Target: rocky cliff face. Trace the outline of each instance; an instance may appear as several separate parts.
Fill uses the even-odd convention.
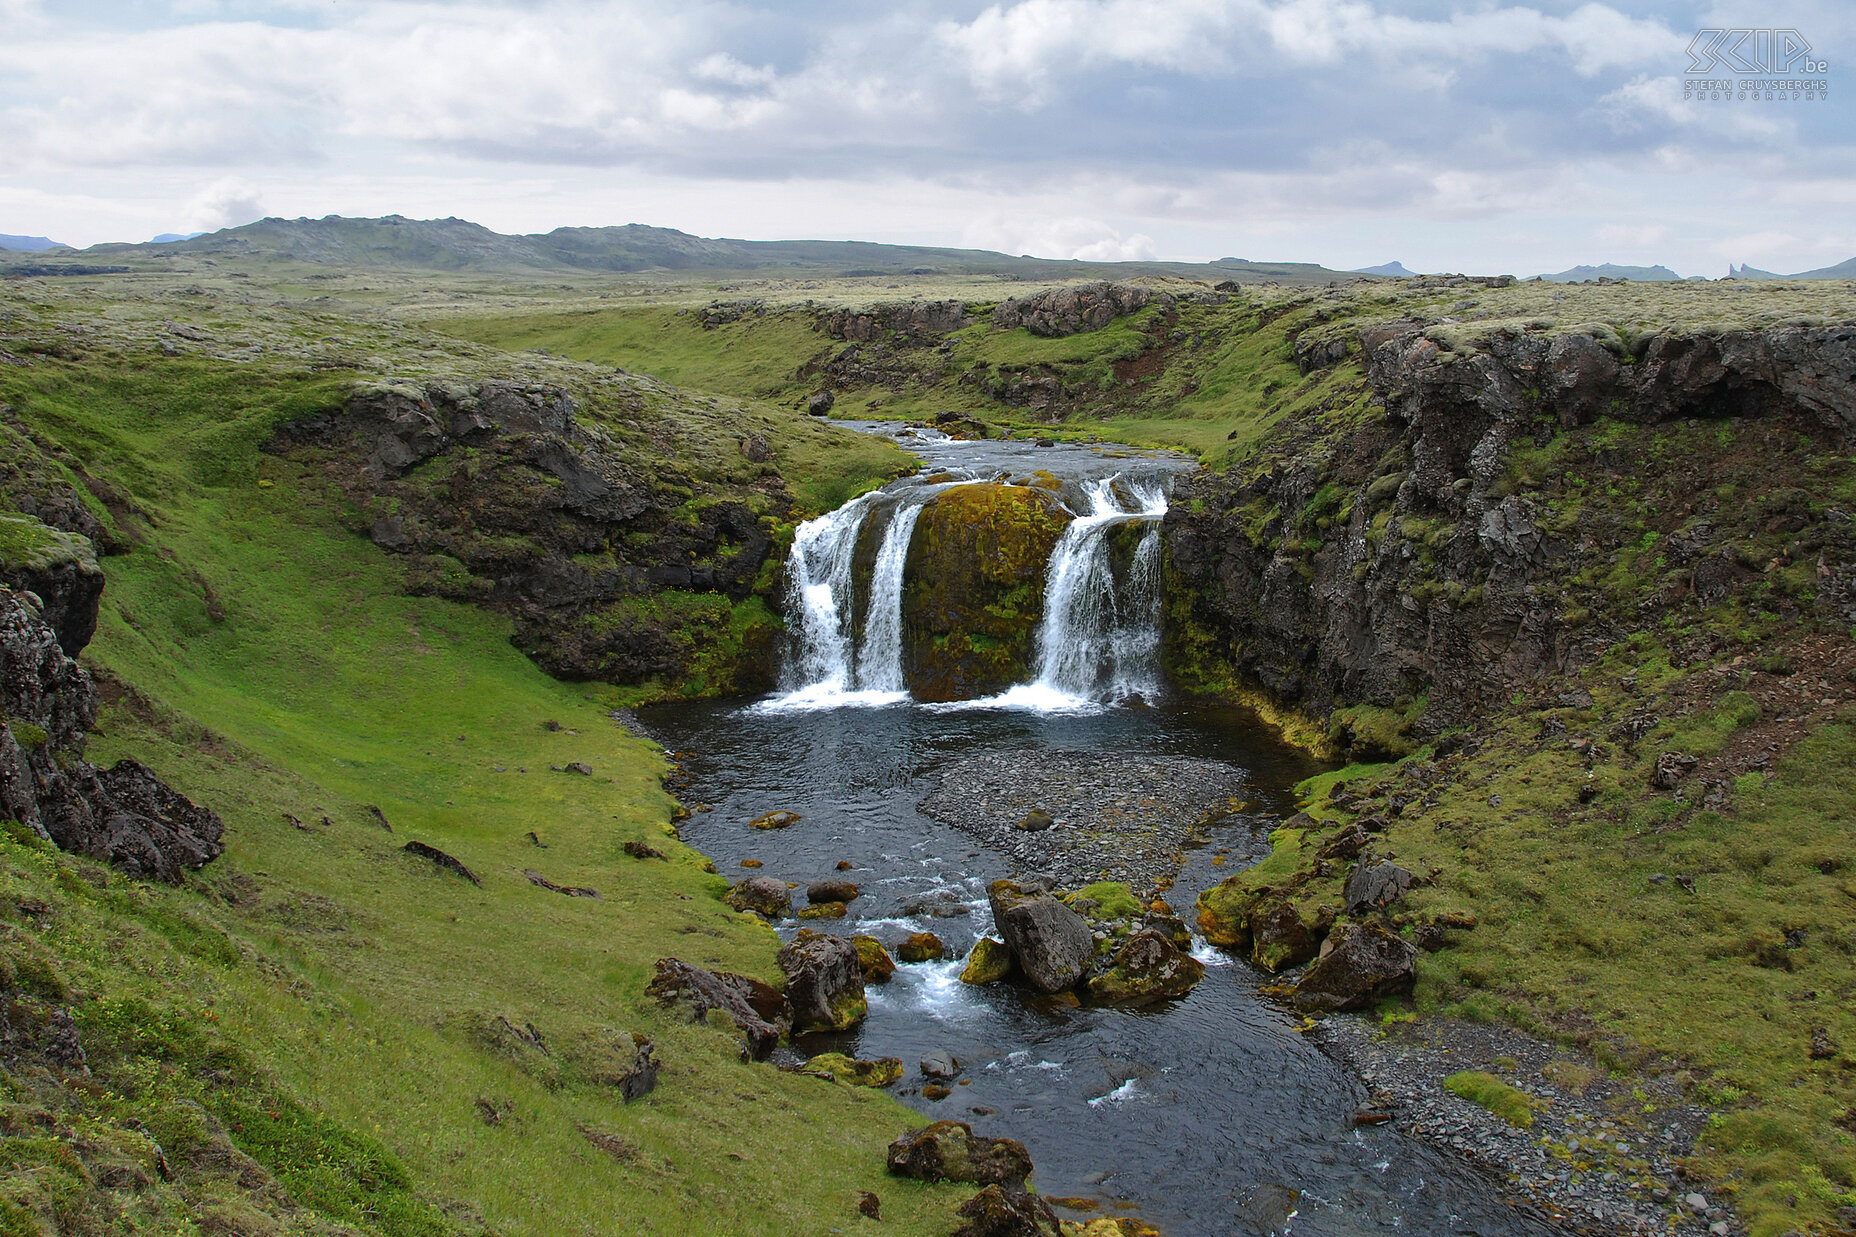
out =
[[[217,815],[167,788],[145,767],[128,759],[102,771],[81,758],[87,731],[95,721],[96,692],[88,674],[59,645],[58,638],[29,597],[0,586],[0,814],[65,850],[107,861],[135,876],[172,882],[221,853],[224,827]]]
[[[905,673],[916,698],[936,702],[992,695],[1029,676],[1042,611],[1046,567],[1051,551],[1071,518],[1054,494],[1042,487],[986,484],[949,489],[924,509],[914,532],[904,580],[903,616]]]
[[[1847,499],[1814,460],[1847,452],[1856,433],[1856,330],[1801,328],[1656,337],[1631,348],[1615,337],[1510,331],[1463,352],[1408,322],[1362,328],[1356,336],[1378,409],[1342,425],[1323,408],[1284,425],[1261,457],[1224,475],[1200,474],[1178,490],[1166,526],[1171,577],[1169,653],[1186,682],[1257,685],[1312,716],[1332,717],[1335,746],[1373,752],[1458,724],[1537,677],[1583,666],[1624,635],[1686,608],[1695,615],[1728,600],[1781,613],[1809,612],[1832,624],[1856,621],[1856,551]],[[1296,354],[1333,365],[1354,341],[1329,338]]]
[[[647,471],[613,431],[580,422],[574,400],[560,389],[485,381],[472,387],[397,387],[354,396],[344,410],[284,425],[266,450],[320,467],[363,514],[362,530],[382,549],[407,557],[414,589],[501,608],[516,620],[516,643],[553,675],[627,683],[686,679],[710,645],[731,640],[715,689],[743,691],[771,685],[776,623],[764,610],[755,621],[741,622],[733,605],[777,589],[762,572],[775,552],[773,521],[738,501],[697,502],[697,484],[681,473],[667,448]],[[762,494],[780,511],[787,505],[776,476]],[[691,593],[680,605],[665,599]]]

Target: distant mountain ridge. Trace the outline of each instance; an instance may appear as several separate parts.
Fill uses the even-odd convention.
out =
[[[1597,266],[1580,265],[1561,272],[1543,274],[1538,277],[1547,282],[1571,283],[1606,278],[1615,280],[1626,279],[1638,282],[1658,282],[1681,281],[1684,277],[1661,265],[1647,266],[1629,266],[1605,263]]]
[[[1227,257],[1211,263],[1145,261],[1099,262],[1031,258],[981,250],[822,240],[755,241],[698,237],[673,229],[637,224],[603,227],[563,227],[544,234],[504,235],[462,218],[415,220],[396,215],[380,218],[264,219],[251,224],[194,237],[141,244],[100,244],[83,251],[85,257],[119,261],[192,255],[219,260],[243,258],[309,264],[511,273],[786,272],[821,277],[945,274],[990,274],[1031,279],[1126,278],[1147,274],[1316,286],[1348,277],[1314,263],[1259,262]]]
[[[68,248],[63,243],[54,241],[42,236],[31,236],[0,234],[0,250],[7,250],[27,252],[40,252],[60,248]]]
[[[1400,261],[1395,260],[1376,266],[1357,269],[1349,273],[1364,275],[1368,275],[1400,278],[1416,276],[1418,273],[1405,268]]]

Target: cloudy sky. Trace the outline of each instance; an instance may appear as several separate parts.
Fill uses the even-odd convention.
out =
[[[1531,273],[1585,262],[1664,263],[1685,274],[1721,275],[1731,260],[1788,273],[1856,256],[1856,70],[1847,0],[1751,3],[1533,3],[1343,0],[906,0],[898,4],[589,0],[0,0],[0,231],[84,244],[241,224],[266,215],[458,215],[510,233],[634,221],[752,239],[823,237],[974,246],[1053,257],[1306,259],[1345,269],[1396,259],[1415,269]],[[1698,30],[1793,28],[1831,86],[1828,99],[1683,100]],[[1722,62],[1712,78],[1756,77]]]

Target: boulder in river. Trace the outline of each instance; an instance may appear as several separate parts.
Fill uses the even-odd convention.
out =
[[[755,876],[746,878],[733,885],[725,896],[726,903],[737,910],[759,914],[769,919],[780,919],[790,911],[790,892],[784,883],[771,877]]]
[[[944,942],[934,933],[916,933],[909,936],[899,948],[898,953],[901,960],[906,963],[916,963],[939,960],[945,956],[946,950]]]
[[[712,972],[672,958],[658,959],[654,976],[644,991],[664,1006],[683,1004],[691,1010],[693,1020],[701,1022],[712,1009],[725,1012],[747,1038],[747,1055],[753,1060],[764,1060],[776,1046],[788,1014],[786,998],[774,987],[746,976],[725,972]]]
[[[990,1185],[961,1205],[956,1213],[967,1221],[954,1232],[953,1237],[1060,1237],[1062,1227],[1050,1205],[1040,1196],[1023,1191],[1007,1190],[998,1185]]]
[[[1297,966],[1315,956],[1320,943],[1309,930],[1297,906],[1286,897],[1275,897],[1262,902],[1251,910],[1248,920],[1252,961],[1272,974]]]
[[[1023,1143],[1013,1139],[975,1135],[967,1122],[937,1121],[923,1128],[908,1131],[890,1144],[886,1161],[890,1174],[925,1181],[947,1181],[995,1184],[1021,1190],[1034,1167]]]
[[[987,936],[977,940],[968,956],[967,963],[960,977],[961,981],[968,984],[981,985],[1002,981],[1012,973],[1014,965],[1010,948],[1002,941]]]
[[[858,1060],[841,1053],[831,1052],[811,1057],[801,1069],[803,1073],[851,1085],[881,1088],[893,1085],[903,1077],[904,1067],[900,1059],[892,1057],[879,1058],[874,1060]]]
[[[868,1012],[858,950],[844,938],[802,930],[798,937],[779,951],[778,962],[787,979],[786,998],[793,1015],[795,1031],[843,1030],[863,1019]]]
[[[783,829],[795,824],[803,818],[799,813],[788,810],[776,810],[764,814],[750,821],[750,827],[763,830]]]
[[[1199,983],[1204,973],[1203,964],[1178,948],[1160,932],[1144,929],[1134,933],[1115,955],[1109,970],[1089,980],[1088,989],[1091,999],[1106,1004],[1142,1005],[1183,996]]]
[[[1386,997],[1412,990],[1418,949],[1376,921],[1337,926],[1328,938],[1331,947],[1307,972],[1293,990],[1291,999],[1298,1008],[1309,1011],[1339,1011],[1356,1009]]]
[[[896,963],[883,945],[877,938],[867,935],[856,935],[850,938],[851,943],[858,953],[859,963],[866,984],[888,982],[896,969]]]
[[[848,880],[837,878],[832,878],[811,883],[807,889],[807,900],[814,905],[831,902],[848,903],[856,899],[860,892],[856,884]]]
[[[1036,987],[1049,994],[1064,991],[1076,985],[1082,978],[1094,951],[1094,936],[1086,920],[1049,893],[1024,890],[1009,880],[994,881],[989,888],[995,923],[1001,932],[1019,970]]]

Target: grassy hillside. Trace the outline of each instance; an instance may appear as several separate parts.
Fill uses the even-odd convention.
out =
[[[84,659],[107,679],[93,760],[132,755],[226,818],[228,851],[182,889],[147,888],[17,838],[0,844],[7,982],[14,992],[69,1003],[94,1080],[69,1088],[33,1068],[6,1076],[0,1232],[72,1232],[785,1233],[854,1225],[860,1188],[881,1194],[886,1224],[900,1232],[945,1232],[959,1194],[888,1180],[881,1149],[911,1118],[888,1097],[740,1062],[733,1032],[684,1023],[641,995],[655,959],[668,956],[775,979],[773,933],[720,903],[723,881],[672,836],[662,754],[609,719],[610,692],[550,681],[509,645],[507,623],[479,609],[407,595],[396,565],[345,527],[354,514],[289,463],[255,450],[278,419],[329,404],[354,377],[288,354],[305,335],[367,332],[363,323],[265,321],[266,351],[241,358],[162,358],[134,310],[11,300],[4,348],[35,363],[0,367],[0,401],[68,476],[90,475],[113,500],[95,507],[125,549],[109,557],[101,626]],[[628,1105],[611,1084],[637,1033],[651,1037],[664,1067],[657,1090]],[[413,368],[456,363],[382,330],[369,357]],[[413,839],[444,849],[482,878],[481,888],[399,848]],[[265,313],[234,305],[205,323],[219,342]],[[529,883],[526,869],[601,896],[571,899]],[[643,839],[669,858],[634,860],[620,846]],[[591,777],[550,771],[581,760]],[[836,484],[826,462],[811,480]]]

